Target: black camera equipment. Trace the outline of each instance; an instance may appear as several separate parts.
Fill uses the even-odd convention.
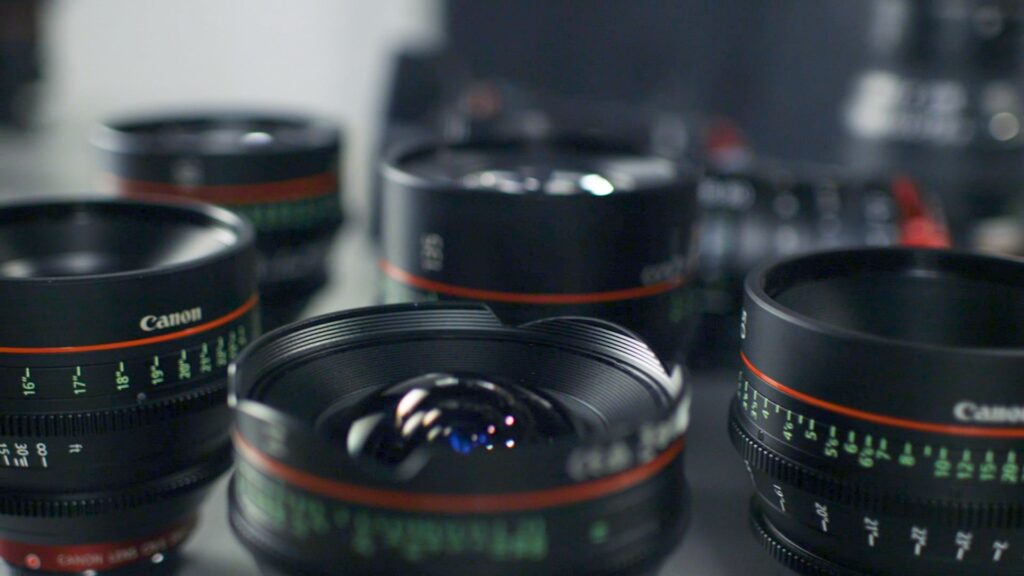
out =
[[[1000,576],[1022,573],[1024,541],[1021,452],[1024,434],[1024,262],[941,250],[866,249],[808,255],[756,270],[746,281],[742,333],[742,366],[729,426],[734,444],[748,464],[756,490],[751,515],[755,532],[775,558],[802,574],[838,576],[954,574]]]
[[[252,344],[232,367],[229,386],[236,413],[235,445],[239,464],[231,490],[231,523],[267,574],[294,575],[553,575],[558,574],[627,575],[652,573],[683,535],[687,510],[682,461],[689,401],[680,376],[670,377],[650,349],[629,332],[604,321],[576,318],[547,319],[517,327],[502,324],[487,307],[478,304],[438,303],[397,305],[341,312],[281,328]]]
[[[227,365],[257,332],[256,258],[251,227],[230,212],[210,206],[111,200],[70,200],[4,204],[0,209],[0,419],[0,557],[20,574],[153,574],[160,567],[172,567],[179,547],[195,525],[199,503],[213,480],[230,466],[229,413],[225,399]]]

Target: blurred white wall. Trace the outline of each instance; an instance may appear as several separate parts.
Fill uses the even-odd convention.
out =
[[[63,133],[61,149],[68,154],[63,182],[75,187],[87,186],[95,172],[95,158],[84,143],[90,129],[100,118],[128,111],[207,104],[262,106],[279,106],[322,113],[345,123],[349,144],[350,200],[357,210],[365,205],[365,185],[376,140],[392,52],[400,46],[428,44],[439,40],[440,18],[437,0],[52,0],[47,27],[47,81],[43,116],[47,125]],[[78,147],[85,147],[79,161]]]

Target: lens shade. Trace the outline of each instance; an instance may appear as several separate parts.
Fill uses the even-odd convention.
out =
[[[1021,555],[1012,551],[1023,548],[1020,451],[1024,437],[1019,380],[1024,377],[1024,265],[1016,261],[950,252],[888,249],[826,253],[790,260],[753,272],[747,279],[743,326],[742,371],[729,425],[733,440],[750,467],[756,489],[752,517],[757,532],[776,557],[806,574],[1012,574],[1021,571]]]
[[[350,574],[544,574],[577,569],[589,574],[640,574],[656,566],[681,535],[686,514],[681,454],[689,407],[680,383],[669,378],[648,348],[619,329],[577,320],[549,320],[517,328],[502,325],[486,307],[464,304],[382,306],[331,315],[276,331],[252,345],[234,365],[231,383],[237,423],[235,445],[240,464],[232,486],[231,514],[233,529],[265,569],[284,574],[327,574],[342,564]],[[415,442],[396,462],[352,449],[349,435],[361,418],[380,416],[380,400],[401,389],[401,401],[388,406],[428,419],[438,406],[455,407],[452,419],[434,428],[441,434],[483,414],[535,419],[527,439],[512,449],[453,449],[451,442]],[[415,390],[436,392],[440,381],[452,391],[433,400]],[[404,439],[414,438],[418,430],[403,425]]]
[[[217,208],[194,205],[104,200],[78,200],[7,204],[0,208],[0,296],[7,305],[0,308],[0,374],[4,409],[0,421],[0,557],[13,566],[46,573],[117,572],[172,555],[195,523],[196,509],[210,483],[230,465],[224,392],[227,364],[252,337],[258,336],[255,256],[252,229],[233,214]],[[78,261],[108,264],[57,269],[40,263]]]
[[[474,300],[488,303],[503,320],[514,324],[560,315],[601,317],[636,331],[664,358],[673,359],[683,347],[698,307],[689,285],[695,266],[696,177],[672,162],[615,143],[585,138],[567,138],[535,143],[519,141],[474,141],[452,145],[423,145],[398,152],[383,168],[383,216],[382,301],[391,302],[434,300]]]

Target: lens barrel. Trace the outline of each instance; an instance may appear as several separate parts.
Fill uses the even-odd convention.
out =
[[[650,573],[677,543],[685,527],[686,501],[682,457],[690,404],[680,377],[670,378],[649,348],[627,332],[601,320],[551,319],[516,327],[503,325],[485,305],[435,303],[386,306],[337,313],[279,329],[258,340],[231,366],[230,393],[236,412],[235,444],[238,466],[231,489],[230,518],[235,532],[268,574],[305,575],[339,574],[358,575],[560,574],[623,575]]]
[[[265,323],[271,327],[295,318],[313,292],[325,283],[327,276],[325,260],[343,218],[339,192],[341,135],[338,128],[329,122],[300,116],[251,113],[212,112],[207,114],[164,115],[112,121],[98,131],[93,143],[102,151],[108,174],[103,186],[125,196],[156,194],[200,200],[227,207],[251,221],[257,230],[257,246],[260,256],[260,289]]]
[[[384,167],[383,216],[382,301],[389,302],[460,299],[486,302],[504,321],[514,324],[560,315],[600,317],[636,331],[665,359],[675,359],[700,309],[690,283],[696,264],[696,178],[674,162],[608,142],[583,138],[566,138],[540,142],[514,141],[483,141],[449,145],[421,145],[396,154]]]
[[[1019,574],[1024,567],[1024,499],[1021,461],[1024,435],[1024,262],[947,251],[879,249],[824,253],[787,260],[751,273],[745,287],[742,358],[738,395],[732,407],[730,427],[733,442],[749,466],[756,490],[752,508],[753,528],[773,556],[804,575],[852,575]]]
[[[229,411],[224,401],[227,364],[257,332],[256,261],[251,227],[223,209],[194,205],[104,200],[71,200],[6,204],[0,207],[0,345],[0,555],[14,569],[34,573],[153,573],[159,562],[166,566],[195,523],[197,506],[212,481],[230,466]]]

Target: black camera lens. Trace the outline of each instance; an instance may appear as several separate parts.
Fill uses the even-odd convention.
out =
[[[282,328],[253,343],[232,366],[229,381],[236,418],[235,444],[238,466],[231,489],[230,517],[235,532],[267,574],[302,575],[544,575],[549,574],[626,575],[651,573],[677,544],[685,527],[686,501],[682,456],[690,404],[680,377],[671,378],[648,347],[626,331],[604,321],[574,318],[548,319],[517,327],[503,325],[488,308],[480,304],[436,303],[386,306],[337,313]]]
[[[265,325],[272,326],[295,319],[311,295],[327,280],[326,259],[342,217],[339,189],[340,129],[328,122],[299,116],[216,112],[207,114],[188,114],[145,117],[113,121],[100,129],[93,142],[102,151],[109,175],[103,186],[125,196],[157,194],[204,201],[227,207],[251,221],[257,230],[257,246],[260,256],[260,288]]]
[[[750,468],[756,491],[751,511],[754,530],[775,558],[803,574],[932,576],[938,574],[1006,576],[1024,571],[1024,500],[1021,455],[1024,439],[1024,262],[937,250],[868,249],[812,255],[786,261],[751,273],[746,284],[742,358],[738,395],[732,407],[730,427],[733,441]]]
[[[236,216],[219,208],[129,201],[72,200],[6,204],[0,207],[0,413],[0,557],[18,573],[149,574],[170,561],[194,525],[199,503],[212,481],[230,466],[229,413],[225,400],[227,364],[256,333],[256,268],[252,229]]]
[[[504,321],[515,324],[551,316],[579,315],[603,318],[637,331],[663,358],[671,360],[680,351],[699,308],[689,284],[696,265],[696,178],[675,162],[601,140],[568,137],[538,142],[516,141],[479,141],[453,145],[425,145],[399,152],[383,169],[383,216],[382,301],[389,302],[459,299],[487,302]]]
[[[888,182],[872,182],[856,178],[835,169],[804,167],[788,169],[766,165],[758,169],[739,172],[710,172],[702,178],[698,188],[698,199],[702,211],[699,278],[704,310],[700,336],[690,356],[695,363],[732,363],[739,342],[738,317],[743,298],[743,278],[758,265],[782,257],[822,250],[850,247],[891,246],[946,247],[949,240],[941,211],[915,181],[907,177],[897,177]]]

